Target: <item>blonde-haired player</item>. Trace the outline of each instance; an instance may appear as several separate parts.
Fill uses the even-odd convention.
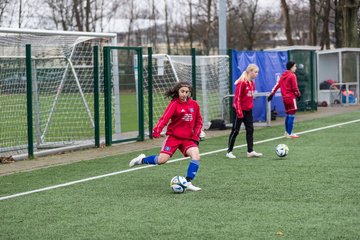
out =
[[[246,69],[242,74],[235,82],[236,87],[233,104],[236,113],[231,132],[229,137],[228,144],[228,148],[227,152],[226,157],[231,158],[236,158],[236,156],[232,153],[236,138],[239,133],[240,127],[242,123],[244,123],[246,132],[247,150],[247,157],[259,157],[263,155],[262,153],[258,153],[253,150],[253,135],[254,131],[252,110],[254,106],[253,98],[255,89],[255,84],[254,80],[258,75],[259,71],[259,67],[255,64],[249,64]]]

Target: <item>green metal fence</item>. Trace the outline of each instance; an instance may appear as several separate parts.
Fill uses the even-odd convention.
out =
[[[143,142],[144,138],[143,88],[143,72],[142,47],[124,47],[106,46],[103,52],[104,56],[104,87],[105,109],[105,144],[108,146],[115,143],[138,140]]]
[[[193,98],[197,100],[201,107],[205,127],[209,126],[210,120],[221,118],[222,108],[222,98],[229,93],[229,71],[231,67],[228,56],[197,56],[195,48],[190,50],[188,55],[158,55],[152,54],[152,49],[147,47],[147,58],[143,53],[143,48],[137,47],[98,46],[93,44],[81,43],[76,46],[87,52],[86,58],[75,57],[78,50],[74,49],[65,56],[42,57],[45,51],[39,46],[28,45],[21,56],[17,59],[2,59],[0,63],[2,67],[0,78],[0,101],[9,103],[7,109],[12,109],[21,113],[4,111],[6,105],[2,104],[1,136],[9,136],[13,135],[14,141],[5,144],[2,137],[0,147],[0,157],[12,155],[31,158],[38,156],[85,147],[100,147],[103,140],[108,146],[114,143],[130,141],[144,141],[147,130],[150,138],[153,126],[165,109],[170,100],[164,98],[164,92],[177,81],[184,80],[192,82],[194,91]],[[20,69],[15,73],[11,72],[11,79],[4,74],[4,69],[9,70]],[[17,109],[9,102],[10,98],[19,103]],[[14,92],[7,87],[14,83]],[[15,149],[15,151],[6,152],[7,149]],[[18,132],[11,131],[16,128]]]
[[[297,69],[295,73],[297,77],[298,85],[301,95],[300,101],[298,103],[298,111],[310,111],[317,110],[316,95],[316,85],[315,87],[316,82],[315,65],[314,66],[315,60],[315,50],[289,50],[288,52],[289,58],[297,63]]]

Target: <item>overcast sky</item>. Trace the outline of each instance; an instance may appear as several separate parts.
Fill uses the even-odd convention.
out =
[[[10,1],[10,6],[5,15],[8,15],[8,18],[4,18],[3,24],[0,25],[3,27],[13,27],[18,28],[18,1]],[[28,17],[32,14],[29,14],[34,10],[29,8],[29,6],[36,6],[43,2],[43,0],[23,0],[23,5],[28,7],[23,9],[22,13],[23,17],[22,26],[26,28],[37,28],[29,24],[32,20]],[[270,9],[274,11],[279,11],[280,5],[280,0],[259,0],[259,4],[261,8],[265,8]],[[114,22],[109,24],[114,26],[107,26],[107,31],[112,31],[119,30],[121,29],[111,29],[115,26],[118,26],[123,24],[120,24],[119,20],[111,20]],[[177,14],[183,14],[183,11],[176,11],[171,14],[175,14],[174,19],[177,19]],[[161,10],[163,1],[156,1],[160,10]],[[170,2],[176,6],[177,0],[171,0],[173,1],[167,0]],[[43,29],[46,26],[42,26]]]
[[[280,8],[280,0],[259,0],[259,4],[263,7],[271,7],[275,9],[276,8]]]

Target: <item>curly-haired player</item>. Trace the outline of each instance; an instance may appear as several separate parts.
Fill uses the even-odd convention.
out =
[[[188,168],[186,178],[188,182],[187,185],[187,189],[193,191],[198,191],[202,189],[195,186],[190,182],[194,179],[198,171],[200,163],[199,143],[202,126],[202,117],[200,112],[200,108],[197,102],[190,97],[192,89],[191,85],[187,82],[178,82],[175,86],[165,92],[165,96],[172,99],[166,109],[162,116],[161,116],[153,130],[152,135],[155,138],[159,138],[163,128],[170,122],[171,123],[167,126],[166,137],[161,148],[159,155],[146,156],[142,154],[130,161],[129,166],[132,167],[135,165],[146,164],[160,165],[166,163],[178,148],[182,152],[184,156],[190,156],[191,159]]]

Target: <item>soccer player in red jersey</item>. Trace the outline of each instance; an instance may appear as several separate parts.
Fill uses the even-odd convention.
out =
[[[298,90],[297,78],[295,74],[296,68],[296,63],[292,61],[288,61],[286,65],[287,70],[283,72],[275,86],[273,88],[269,96],[268,97],[268,101],[270,101],[276,92],[280,87],[281,93],[286,112],[285,125],[285,138],[296,138],[300,137],[292,132],[294,123],[295,115],[297,108],[297,100],[299,100],[301,95],[299,89]]]
[[[240,127],[242,123],[244,123],[246,132],[247,150],[247,157],[260,157],[264,154],[258,153],[253,150],[253,132],[254,132],[252,111],[254,104],[253,98],[255,89],[255,82],[253,81],[258,75],[259,69],[256,64],[249,64],[246,69],[239,78],[239,79],[235,81],[236,88],[234,96],[233,106],[235,110],[236,114],[235,118],[229,138],[228,143],[228,149],[226,155],[227,158],[237,158],[232,152],[236,138],[239,133]]]
[[[177,83],[174,87],[165,92],[165,96],[172,99],[164,112],[153,129],[152,137],[159,138],[163,129],[168,123],[170,120],[170,124],[167,126],[166,137],[161,148],[159,155],[146,156],[142,154],[130,161],[129,166],[132,167],[135,165],[146,164],[160,165],[166,163],[178,148],[182,152],[184,156],[190,156],[191,160],[188,167],[186,179],[188,180],[187,189],[193,191],[198,191],[202,189],[191,184],[198,171],[200,163],[200,155],[198,147],[202,128],[202,117],[200,112],[200,108],[197,102],[190,97],[192,89],[191,85],[187,82],[181,82]]]

